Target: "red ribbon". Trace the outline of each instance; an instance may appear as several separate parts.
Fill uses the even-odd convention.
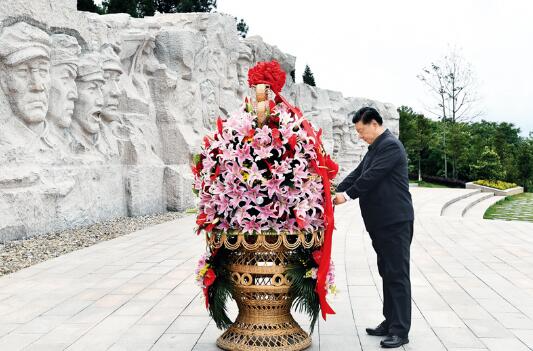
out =
[[[291,105],[282,95],[275,94],[298,118],[303,119],[302,125],[308,136],[315,140],[314,145],[318,163],[316,170],[322,180],[324,191],[324,217],[325,227],[324,242],[321,249],[322,253],[320,259],[317,275],[317,282],[315,290],[318,295],[323,319],[326,320],[327,314],[336,314],[326,300],[327,291],[326,280],[330,265],[331,257],[332,237],[334,226],[333,204],[331,200],[330,183],[330,179],[328,175],[328,163],[322,152],[319,137],[315,134],[314,130],[308,121],[303,116],[300,110]]]

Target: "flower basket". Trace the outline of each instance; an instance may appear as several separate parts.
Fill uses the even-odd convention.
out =
[[[297,108],[290,105],[279,93],[284,84],[285,76],[278,63],[274,61],[257,64],[249,73],[249,83],[255,90],[255,99],[246,99],[242,108],[225,120],[218,118],[214,136],[205,136],[201,154],[195,156],[191,168],[195,177],[193,189],[200,198],[197,221],[197,233],[205,232],[208,251],[200,260],[195,278],[204,291],[207,307],[217,326],[226,331],[217,339],[217,346],[227,350],[285,351],[305,349],[311,345],[311,336],[301,328],[291,315],[291,308],[307,313],[311,320],[310,329],[311,334],[320,313],[324,319],[334,312],[326,301],[326,293],[334,291],[331,246],[333,226],[333,211],[330,192],[330,181],[337,173],[338,167],[324,151],[321,140],[321,131],[316,131]],[[226,302],[230,297],[236,301],[239,309],[238,317],[233,323],[227,315]]]

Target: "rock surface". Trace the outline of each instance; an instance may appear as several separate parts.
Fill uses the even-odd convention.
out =
[[[240,40],[233,17],[217,13],[162,14],[137,20],[125,14],[101,15],[76,11],[76,0],[40,0],[34,1],[0,0],[0,49],[0,240],[10,240],[104,221],[119,217],[161,213],[169,210],[183,210],[195,205],[190,189],[191,176],[188,166],[192,155],[198,151],[201,137],[214,127],[215,119],[239,107],[244,96],[248,95],[247,70],[257,62],[276,59],[289,74],[294,70],[296,58],[265,42],[258,36]],[[325,146],[341,165],[341,177],[360,161],[367,148],[355,135],[347,114],[363,106],[374,106],[382,113],[387,127],[398,135],[398,115],[394,106],[367,99],[342,97],[342,93],[294,83],[289,75],[282,94],[292,103],[300,107],[311,121],[323,129]]]

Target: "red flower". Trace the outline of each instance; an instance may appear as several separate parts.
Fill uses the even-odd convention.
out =
[[[271,116],[268,121],[268,125],[271,129],[274,128],[278,128],[279,126],[280,118],[277,116]]]
[[[197,217],[196,224],[200,226],[203,226],[205,223],[207,219],[207,214],[203,213],[199,213],[199,215]]]
[[[191,165],[191,170],[194,176],[198,176],[199,175],[199,171],[197,170],[197,166]]]
[[[206,272],[204,276],[203,282],[205,287],[207,287],[211,286],[214,282],[216,278],[216,277],[215,273],[213,269],[209,268]]]
[[[255,129],[251,129],[248,134],[243,140],[245,141],[249,141],[253,140],[255,133]]]
[[[205,148],[208,148],[210,146],[210,142],[208,137],[206,136],[205,135],[204,140],[203,138]]]
[[[274,146],[275,147],[281,147],[282,145],[281,135],[278,129],[276,128],[272,128],[272,138]]]
[[[215,171],[210,177],[213,182],[219,175],[220,173],[220,167],[217,165],[215,169]]]
[[[312,254],[314,260],[316,264],[320,264],[321,260],[322,254],[321,250],[315,250]]]
[[[276,105],[276,103],[274,101],[270,100],[269,101],[269,108],[271,115],[275,109]]]
[[[223,129],[223,122],[221,118],[222,117],[218,117],[217,122],[217,128],[220,135],[222,135]]]
[[[304,228],[306,224],[305,221],[302,216],[299,216],[297,211],[294,209],[293,208],[293,213],[295,216],[296,221],[299,228]]]
[[[297,141],[297,135],[293,134],[289,139],[288,142],[291,149],[291,150],[295,150],[296,145]]]
[[[205,227],[205,231],[207,232],[211,232],[214,228],[216,224],[217,223],[210,223],[209,225]]]
[[[268,84],[274,93],[278,94],[282,89],[285,83],[286,78],[286,74],[281,68],[277,61],[274,60],[269,62],[261,62],[257,63],[254,67],[249,70],[248,75],[248,82],[251,87],[258,84]]]

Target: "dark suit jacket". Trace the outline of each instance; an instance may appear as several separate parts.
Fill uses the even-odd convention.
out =
[[[388,225],[404,221],[414,220],[414,214],[409,186],[406,152],[401,142],[387,129],[369,146],[368,151],[357,168],[348,175],[337,187],[337,192],[345,192],[352,199],[359,198],[361,213],[368,232]]]

